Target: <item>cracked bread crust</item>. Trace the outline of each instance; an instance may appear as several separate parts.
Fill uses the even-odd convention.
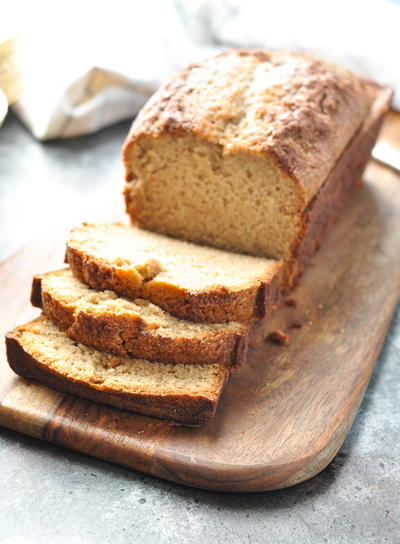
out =
[[[283,174],[294,180],[297,186],[303,209],[317,193],[346,145],[368,113],[373,97],[370,83],[335,64],[297,53],[271,52],[256,50],[231,50],[199,63],[189,65],[158,90],[144,107],[134,121],[125,143],[123,152],[127,182],[135,178],[130,157],[131,149],[143,137],[157,138],[164,134],[179,135],[196,134],[208,141],[222,146],[226,153],[240,150],[255,154],[268,155]]]
[[[197,291],[184,288],[179,285],[159,280],[155,277],[151,280],[143,279],[133,265],[127,267],[125,260],[121,265],[104,258],[99,257],[79,246],[71,237],[67,243],[66,260],[76,278],[94,289],[101,290],[109,289],[129,298],[143,298],[149,300],[166,311],[175,316],[192,321],[215,323],[221,323],[230,321],[239,322],[247,322],[259,317],[266,317],[277,307],[281,295],[283,266],[281,262],[270,263],[264,277],[257,280],[252,279],[248,286],[243,286],[237,289],[231,289],[222,285]],[[81,228],[96,228],[96,225],[83,224]],[[79,229],[74,229],[71,236],[74,236]],[[113,224],[118,227],[122,224]]]
[[[41,359],[40,355],[34,355],[24,341],[23,333],[44,318],[39,318],[32,322],[14,329],[6,335],[6,344],[7,356],[10,367],[18,374],[65,393],[125,410],[137,412],[141,414],[170,420],[177,425],[196,426],[203,424],[214,415],[224,386],[229,377],[229,370],[220,364],[212,391],[208,396],[181,391],[174,394],[158,395],[142,393],[131,393],[102,385],[64,375],[53,370],[45,360]]]
[[[201,364],[222,364],[228,366],[235,366],[244,362],[246,358],[249,326],[237,323],[225,325],[202,325],[202,330],[192,335],[180,333],[178,326],[187,326],[187,322],[178,322],[176,331],[172,333],[159,330],[156,320],[147,319],[139,313],[135,313],[128,308],[107,309],[92,305],[79,305],[79,301],[69,302],[51,284],[51,279],[68,276],[67,269],[35,276],[32,284],[31,301],[33,305],[42,309],[44,314],[50,319],[71,338],[88,346],[123,357],[138,357],[172,363]]]

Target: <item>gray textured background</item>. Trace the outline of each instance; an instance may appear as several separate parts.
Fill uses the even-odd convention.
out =
[[[187,488],[137,473],[0,428],[0,543],[14,544],[31,543],[143,543],[212,542],[216,544],[245,543],[400,543],[400,314],[398,310],[355,423],[340,452],[329,466],[312,480],[286,490],[253,494],[216,493]],[[0,131],[0,261],[5,258],[37,234],[42,233],[50,226],[103,217],[123,204],[117,192],[123,187],[119,148],[129,127],[125,122],[93,136],[42,145],[35,142],[11,115]]]

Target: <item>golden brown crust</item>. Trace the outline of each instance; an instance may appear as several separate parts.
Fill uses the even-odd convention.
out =
[[[19,329],[18,327],[6,335],[6,344],[7,356],[10,367],[18,374],[65,393],[75,395],[93,401],[113,406],[118,408],[164,419],[170,419],[179,424],[193,426],[204,424],[215,412],[219,398],[213,400],[201,396],[179,395],[155,395],[119,393],[111,392],[105,388],[63,377],[50,369],[44,364],[32,357],[24,348],[19,339]],[[229,371],[221,366],[220,380],[222,393],[223,384],[229,378]]]
[[[121,295],[132,298],[141,297],[147,299],[173,315],[189,320],[213,323],[220,323],[229,321],[246,322],[255,318],[268,316],[277,304],[280,294],[280,288],[273,287],[279,285],[282,268],[278,263],[274,274],[255,285],[238,290],[230,290],[224,287],[204,292],[190,292],[186,290],[165,282],[153,281],[137,283],[133,282],[130,275],[121,274],[120,270],[111,264],[101,259],[97,259],[74,247],[67,244],[66,259],[75,277],[95,289],[101,290],[110,289]]]
[[[194,134],[223,147],[225,152],[241,150],[270,157],[281,171],[295,181],[304,208],[317,193],[339,156],[366,116],[372,100],[370,83],[331,63],[300,54],[244,50],[231,50],[203,62],[188,66],[157,91],[138,115],[125,142],[124,153],[127,181],[133,178],[130,161],[131,148],[142,138],[158,138],[162,134]]]
[[[68,329],[73,324],[74,318],[74,313],[72,308],[60,303],[52,297],[50,293],[42,290],[42,280],[47,274],[42,274],[40,275],[35,275],[33,278],[31,290],[31,304],[35,307],[43,309],[43,313],[57,325],[62,330]]]
[[[42,281],[46,274],[33,277],[31,300],[33,305],[42,309],[44,314],[50,319],[71,338],[88,346],[123,357],[137,357],[173,363],[204,364],[223,364],[229,366],[235,366],[246,361],[247,343],[249,327],[244,325],[236,329],[212,333],[199,337],[167,336],[149,328],[146,322],[139,316],[128,314],[107,312],[99,313],[91,313],[87,311],[76,312],[43,287]]]

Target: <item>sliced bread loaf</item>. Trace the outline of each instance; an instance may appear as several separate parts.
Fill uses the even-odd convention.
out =
[[[124,159],[128,184],[126,191],[127,208],[134,222],[147,229],[195,242],[254,255],[289,260],[302,228],[302,212],[319,191],[339,157],[368,114],[376,92],[376,86],[331,63],[300,54],[249,50],[230,50],[210,59],[188,66],[157,91],[135,119],[124,146]]]
[[[31,322],[16,328],[6,336],[7,355],[10,366],[16,373],[64,392],[79,396],[87,399],[144,414],[173,420],[178,423],[190,425],[199,425],[208,420],[214,413],[225,382],[229,375],[228,369],[223,365],[184,365],[152,362],[144,359],[121,358],[89,348],[70,339],[49,320],[41,317]]]
[[[268,314],[276,303],[280,290],[280,278],[282,262],[237,254],[184,242],[134,227],[120,224],[84,224],[72,230],[67,244],[66,259],[76,277],[93,288],[101,290],[110,289],[119,294],[134,298],[141,297],[149,300],[174,315],[191,320],[208,322],[245,321]]]
[[[223,324],[196,323],[182,320],[172,316],[157,306],[144,299],[129,300],[118,296],[114,291],[100,291],[94,290],[74,278],[69,268],[36,276],[33,281],[31,301],[33,305],[42,308],[45,315],[49,318],[71,338],[91,347],[125,357],[137,357],[175,363],[187,363],[235,365],[245,360],[247,348],[248,325],[231,322]]]

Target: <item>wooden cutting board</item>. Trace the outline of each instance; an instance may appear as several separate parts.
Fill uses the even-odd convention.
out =
[[[228,491],[258,491],[286,487],[312,477],[330,462],[340,447],[355,417],[385,337],[400,291],[400,178],[389,170],[371,163],[365,177],[369,180],[358,192],[312,262],[299,287],[293,294],[297,306],[283,305],[271,320],[255,323],[252,333],[248,365],[239,369],[228,384],[216,417],[202,428],[194,429],[173,426],[163,421],[117,410],[59,393],[17,377],[9,369],[2,351],[0,363],[0,424],[41,439],[167,479],[197,487]],[[60,233],[51,239],[43,239],[31,244],[0,267],[0,283],[2,291],[1,333],[37,315],[37,311],[29,307],[28,298],[32,274],[61,266],[63,256],[65,233]],[[278,328],[289,334],[289,344],[282,347],[265,340],[268,333]]]

